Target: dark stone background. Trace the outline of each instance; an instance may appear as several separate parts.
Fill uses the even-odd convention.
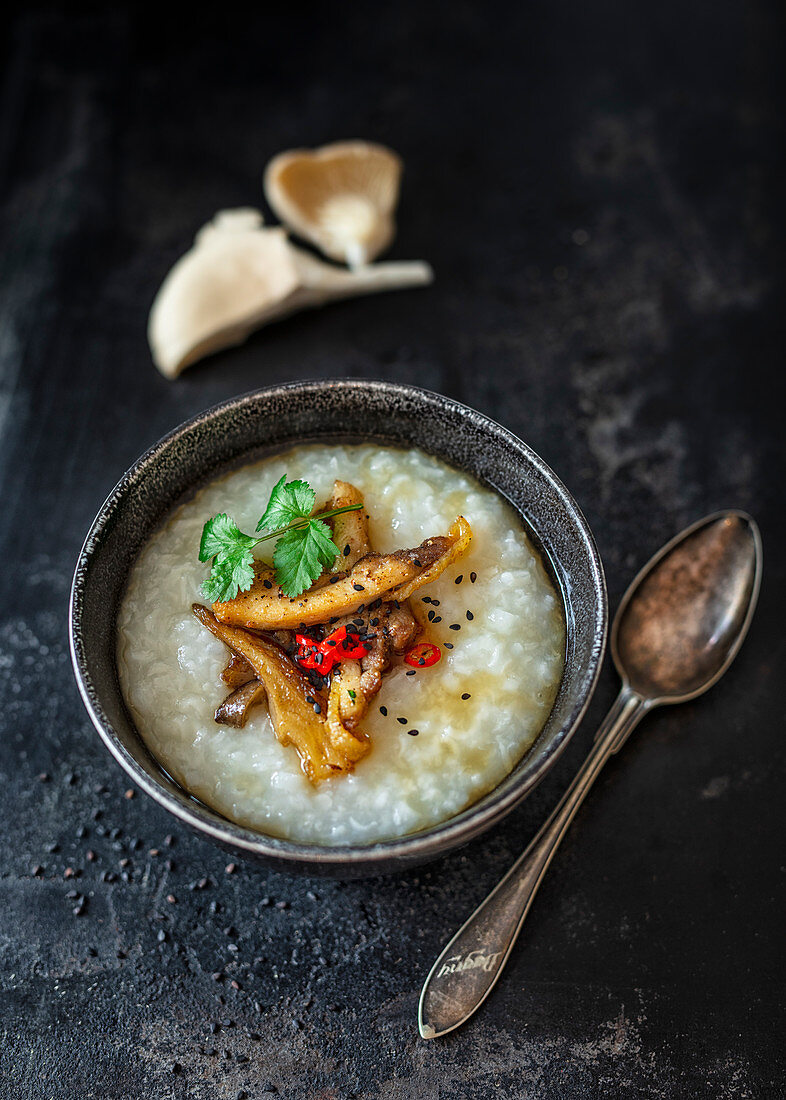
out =
[[[776,103],[783,21],[778,2],[558,2],[537,4],[291,5],[240,16],[224,5],[177,18],[159,8],[30,6],[5,12],[0,113],[0,397],[2,501],[0,599],[2,862],[0,866],[0,1092],[4,1098],[252,1097],[471,1100],[488,1097],[772,1097],[783,1094],[783,593],[783,452],[782,145]],[[249,867],[226,873],[226,855],[181,830],[145,797],[123,798],[127,783],[93,733],[72,682],[65,610],[72,565],[93,513],[127,465],[166,430],[222,398],[274,382],[336,375],[409,381],[451,394],[505,422],[551,463],[584,507],[605,560],[613,607],[638,566],[681,526],[723,505],[748,508],[762,525],[766,561],[761,603],[747,643],[727,678],[697,703],[655,713],[605,771],[554,863],[496,993],[466,1028],[429,1045],[417,1038],[416,1007],[421,982],[445,940],[506,869],[569,783],[618,684],[606,666],[588,718],[556,768],[516,814],[471,847],[417,873],[349,884],[298,879]],[[401,152],[407,165],[394,258],[428,258],[438,273],[433,288],[345,303],[286,321],[168,383],[152,368],[144,334],[148,307],[164,274],[218,207],[261,204],[261,170],[277,150],[347,136],[380,139]]]

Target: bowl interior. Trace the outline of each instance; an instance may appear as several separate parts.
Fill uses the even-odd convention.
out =
[[[144,790],[189,825],[236,852],[319,873],[361,874],[393,870],[408,863],[428,859],[467,841],[498,820],[532,789],[556,758],[583,714],[597,678],[606,638],[607,612],[604,576],[591,533],[573,498],[540,458],[507,430],[475,411],[429,391],[383,383],[341,381],[297,383],[246,395],[214,408],[176,429],[142,456],[115,487],[95,519],[76,565],[71,602],[71,644],[75,671],[83,699],[98,730],[113,755]],[[230,469],[301,442],[332,441],[371,441],[421,449],[476,477],[505,496],[522,517],[532,540],[563,599],[567,634],[565,669],[550,717],[530,750],[499,786],[450,821],[400,839],[361,847],[320,847],[297,844],[240,827],[191,797],[160,766],[147,750],[124,705],[115,664],[116,616],[131,565],[152,532],[176,506],[207,482]]]

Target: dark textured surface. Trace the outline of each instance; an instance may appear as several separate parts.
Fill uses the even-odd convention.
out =
[[[442,395],[380,381],[314,380],[256,391],[220,405],[177,428],[135,463],[108,497],[89,532],[77,564],[71,598],[70,624],[75,672],[97,730],[132,779],[182,821],[213,837],[233,854],[266,857],[285,869],[352,877],[396,871],[452,850],[488,829],[528,793],[554,763],[578,725],[597,682],[607,634],[606,589],[596,546],[574,501],[542,461],[500,425]],[[460,815],[425,833],[360,848],[321,848],[260,836],[195,803],[152,759],[126,711],[115,668],[116,616],[131,563],[172,505],[235,464],[306,440],[339,438],[358,441],[377,439],[397,447],[419,447],[493,485],[514,504],[533,533],[563,601],[566,635],[564,671],[553,708],[533,747],[498,787]]]
[[[774,104],[782,68],[782,6],[775,3],[628,4],[363,5],[351,16],[260,13],[251,26],[217,10],[168,25],[160,9],[81,14],[32,5],[5,20],[0,135],[0,389],[3,564],[0,624],[2,851],[0,875],[0,1092],[4,1098],[260,1097],[268,1085],[284,1097],[452,1100],[493,1097],[772,1097],[783,1093],[783,480],[782,135]],[[745,507],[761,522],[766,556],[761,601],[749,638],[728,675],[702,700],[652,715],[605,771],[554,862],[500,986],[473,1022],[438,1044],[419,1041],[415,1023],[419,984],[446,938],[499,877],[566,786],[617,686],[607,666],[588,718],[554,772],[499,829],[427,870],[379,881],[329,885],[241,867],[227,874],[221,852],[179,830],[147,797],[123,798],[124,779],[89,725],[70,674],[65,621],[69,578],[85,529],[122,470],[158,436],[213,402],[265,384],[338,375],[392,378],[444,391],[503,421],[548,461],[584,507],[605,561],[613,607],[638,566],[682,525],[718,507]],[[147,310],[164,271],[218,207],[260,203],[262,167],[279,149],[350,135],[389,141],[407,163],[394,258],[427,258],[437,270],[433,288],[338,305],[284,322],[168,384],[151,368],[144,333]]]

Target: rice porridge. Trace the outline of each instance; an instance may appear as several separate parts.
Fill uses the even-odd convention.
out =
[[[140,734],[163,767],[196,797],[238,824],[298,842],[326,845],[363,844],[401,836],[448,819],[497,786],[530,747],[550,712],[563,670],[565,638],[562,604],[511,506],[491,490],[423,452],[370,445],[307,445],[240,469],[212,483],[183,505],[149,541],[133,566],[118,621],[118,669],[124,696]],[[329,497],[336,478],[352,483],[363,494],[373,549],[381,554],[417,546],[430,536],[443,535],[460,514],[468,520],[474,536],[466,554],[409,599],[415,616],[424,626],[423,639],[440,646],[442,657],[433,667],[411,667],[397,656],[361,723],[371,748],[351,772],[313,783],[305,776],[293,747],[277,741],[265,702],[255,707],[242,730],[215,723],[213,713],[228,691],[220,678],[229,650],[191,614],[207,572],[197,555],[203,523],[216,513],[229,512],[243,531],[253,531],[272,489],[282,476],[307,480],[321,501]]]

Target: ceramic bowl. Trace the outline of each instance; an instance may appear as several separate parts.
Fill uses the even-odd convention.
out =
[[[331,874],[346,878],[394,871],[438,856],[466,843],[499,821],[532,790],[562,752],[588,705],[601,664],[607,632],[607,603],[603,571],[592,535],[576,502],[548,466],[516,436],[485,416],[446,397],[407,385],[351,381],[306,381],[258,391],[227,401],[184,423],[153,446],[123,475],[94,520],[78,559],[71,592],[70,629],[73,666],[84,703],[103,742],[132,780],[180,821],[226,848],[236,857],[256,859],[310,874]],[[133,559],[160,523],[200,486],[235,467],[298,443],[330,440],[345,442],[371,441],[425,450],[498,491],[517,509],[564,602],[567,640],[564,673],[550,716],[530,750],[496,788],[461,813],[437,826],[394,840],[355,847],[326,847],[300,844],[261,834],[233,823],[189,795],[159,765],[144,745],[124,704],[116,668],[115,641],[117,612]]]

